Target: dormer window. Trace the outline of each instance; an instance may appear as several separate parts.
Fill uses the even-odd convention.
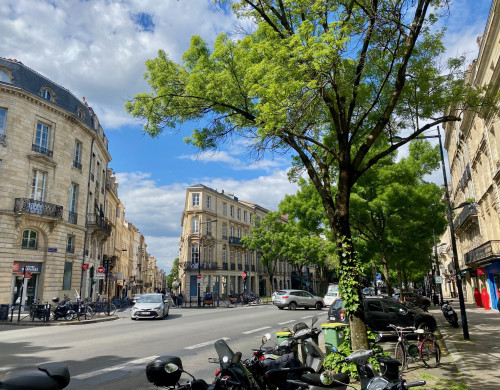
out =
[[[4,69],[0,69],[0,82],[10,83],[11,82],[11,78],[9,73],[5,70]]]
[[[46,87],[43,87],[41,91],[41,96],[45,99],[49,101],[54,102],[55,100],[55,96],[54,92],[50,89]]]
[[[85,113],[83,109],[84,108],[79,107],[78,110],[77,114],[80,119],[85,120]]]

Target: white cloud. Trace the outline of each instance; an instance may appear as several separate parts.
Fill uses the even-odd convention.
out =
[[[119,183],[119,196],[125,206],[126,220],[134,224],[145,236],[149,252],[158,259],[158,265],[169,272],[172,262],[178,255],[178,245],[181,232],[181,217],[184,207],[186,190],[188,186],[193,184],[182,183],[160,186],[152,179],[150,174],[139,172],[131,173],[117,173],[116,176]],[[276,210],[280,201],[284,198],[285,194],[294,194],[298,188],[296,184],[288,182],[286,171],[275,171],[272,175],[246,180],[210,178],[200,178],[199,182],[209,187],[220,191],[224,189],[226,193],[233,193],[241,200],[257,204],[269,210]]]

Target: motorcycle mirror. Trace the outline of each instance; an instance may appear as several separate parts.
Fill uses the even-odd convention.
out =
[[[332,384],[333,382],[333,373],[330,371],[324,371],[320,376],[320,380],[322,384],[323,385],[328,386]]]
[[[378,333],[375,337],[374,342],[377,343],[381,340],[382,340],[383,336],[382,333]]]
[[[313,325],[318,321],[318,317],[317,316],[314,316],[313,315],[311,328],[315,326]]]
[[[270,333],[266,333],[265,336],[267,339],[268,340],[272,339],[271,338],[271,334]]]
[[[164,366],[164,370],[168,373],[173,373],[179,370],[179,368],[176,364],[172,363],[168,363]]]
[[[229,361],[229,360],[228,356],[223,356],[222,361],[224,363],[228,363]]]
[[[263,336],[261,342],[263,346],[267,341],[268,340],[266,335]]]
[[[231,360],[232,365],[233,364],[237,364],[241,360],[242,354],[241,352],[236,352],[233,356]]]

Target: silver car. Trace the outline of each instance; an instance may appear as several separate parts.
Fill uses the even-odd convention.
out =
[[[141,296],[139,301],[135,303],[131,310],[131,319],[134,320],[142,318],[162,319],[169,314],[169,299],[162,294],[158,293],[153,293],[149,294],[145,294]]]
[[[294,310],[298,307],[302,307],[306,309],[313,308],[320,310],[324,307],[324,303],[322,298],[318,296],[313,295],[307,291],[301,290],[281,290],[277,292],[274,300],[274,304],[280,309],[287,307],[292,310]]]

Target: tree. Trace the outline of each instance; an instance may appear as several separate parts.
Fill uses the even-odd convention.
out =
[[[178,279],[179,275],[179,258],[175,258],[169,275],[167,275],[167,285],[169,289],[173,288],[173,284],[176,279]]]
[[[296,155],[297,168],[305,171],[319,194],[340,258],[340,288],[344,293],[346,309],[350,320],[353,349],[368,348],[360,285],[359,265],[352,240],[349,219],[349,206],[351,190],[360,177],[383,158],[424,131],[447,121],[459,121],[461,110],[479,103],[480,89],[468,90],[461,74],[456,74],[462,65],[461,61],[451,61],[451,73],[444,74],[436,60],[444,51],[440,31],[432,32],[431,27],[439,16],[430,12],[430,6],[447,5],[447,0],[300,0],[294,1],[272,0],[218,0],[221,4],[230,3],[234,12],[245,22],[247,32],[238,39],[221,34],[210,49],[201,37],[192,37],[190,48],[184,53],[182,65],[173,63],[161,49],[157,58],[146,62],[146,79],[154,92],[139,94],[126,105],[127,112],[145,121],[144,131],[152,136],[158,136],[166,126],[174,128],[187,121],[204,120],[186,141],[204,150],[215,149],[223,142],[239,136],[251,141],[255,152],[292,150]],[[386,147],[387,137],[400,132],[409,136],[396,144]],[[445,108],[461,101],[467,103],[454,105],[454,110],[443,114]],[[338,191],[334,194],[330,190],[335,182]]]

